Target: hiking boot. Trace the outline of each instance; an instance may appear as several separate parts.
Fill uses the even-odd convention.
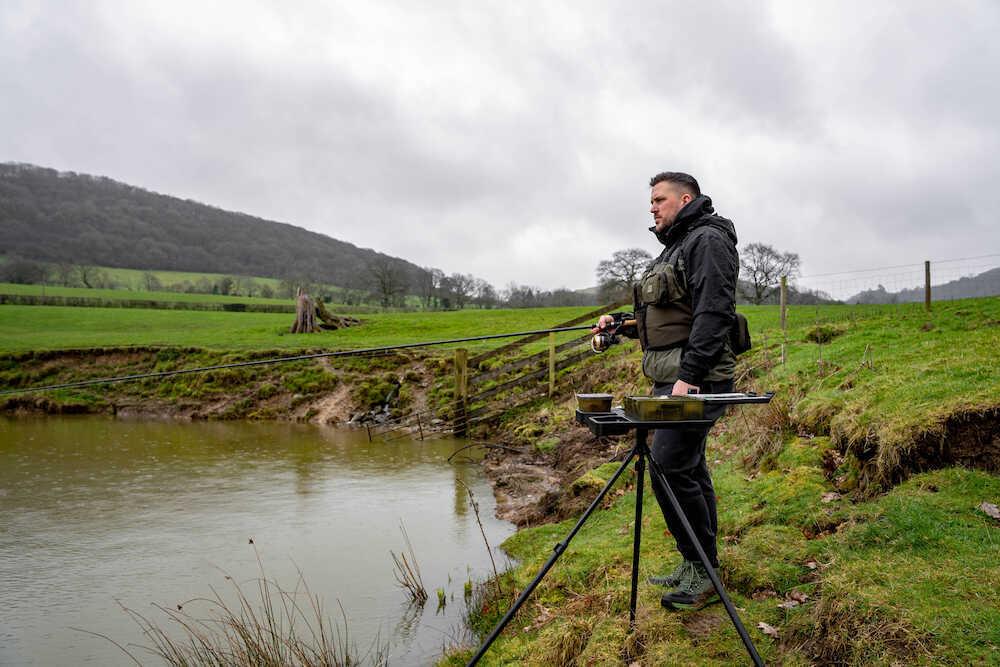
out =
[[[648,577],[648,583],[659,586],[667,587],[672,589],[678,587],[683,580],[685,574],[690,567],[694,565],[693,561],[682,560],[672,573],[665,575],[656,575]]]
[[[661,605],[667,609],[676,610],[699,610],[711,603],[719,601],[719,596],[712,583],[704,566],[700,563],[692,563],[688,575],[678,586],[675,590],[665,594],[661,597]]]

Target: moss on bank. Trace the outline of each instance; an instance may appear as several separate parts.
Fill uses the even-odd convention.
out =
[[[0,409],[7,412],[164,414],[194,418],[231,419],[311,419],[310,405],[342,387],[349,387],[347,399],[352,411],[364,412],[389,404],[398,416],[405,413],[413,401],[413,386],[422,382],[422,376],[411,369],[423,356],[415,353],[358,358],[304,360],[279,364],[233,368],[38,393],[14,394],[0,398]],[[14,388],[85,381],[117,376],[174,371],[190,368],[222,365],[286,356],[280,350],[240,351],[212,351],[195,348],[104,348],[92,350],[8,354],[0,358],[0,386]]]

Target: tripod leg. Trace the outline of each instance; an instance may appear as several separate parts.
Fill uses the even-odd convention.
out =
[[[620,477],[637,453],[637,449],[633,448],[626,459],[580,518],[574,527],[563,541],[555,545],[553,553],[533,580],[522,592],[510,609],[494,628],[472,659],[467,663],[467,667],[476,665],[540,582],[565,550],[569,543]]]
[[[650,467],[650,475],[656,475],[662,485],[673,508],[679,517],[685,531],[695,547],[699,557],[712,583],[720,597],[742,641],[755,665],[759,667],[763,667],[764,663],[756,649],[715,571],[708,559],[706,554],[678,500],[668,482],[662,470],[653,457],[649,455]],[[647,450],[638,452],[639,457],[650,454]]]
[[[647,430],[637,428],[635,432],[636,443],[635,448],[638,452],[636,467],[636,487],[635,518],[633,544],[632,575],[630,598],[629,628],[634,631],[636,611],[640,554],[644,482],[646,459],[645,451],[646,447]]]

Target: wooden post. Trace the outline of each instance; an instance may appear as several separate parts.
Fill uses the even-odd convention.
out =
[[[780,280],[780,323],[782,335],[781,350],[781,363],[783,366],[786,362],[786,348],[787,338],[786,334],[787,316],[787,276],[782,276]]]
[[[925,310],[930,313],[931,307],[931,280],[930,261],[925,261],[924,265],[925,271]]]
[[[464,437],[467,433],[467,416],[468,364],[468,349],[460,348],[455,350],[454,360],[455,372],[455,406],[454,435]]]
[[[786,329],[787,292],[787,276],[782,276],[780,280],[780,319],[781,329],[784,335]]]
[[[424,437],[422,429],[422,425],[421,420],[419,414],[417,416],[417,421],[420,439],[422,442],[424,439]]]
[[[556,356],[555,333],[550,331],[549,336],[549,387],[548,394],[550,398],[554,396],[555,392],[555,365]]]

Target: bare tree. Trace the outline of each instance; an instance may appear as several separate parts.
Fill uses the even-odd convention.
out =
[[[88,265],[78,265],[76,268],[77,275],[80,282],[87,288],[94,288],[97,281],[99,271],[97,267]]]
[[[77,271],[75,265],[67,262],[58,262],[55,267],[55,276],[60,285],[66,286],[68,287],[76,285],[76,275]]]
[[[476,288],[476,278],[470,274],[455,273],[448,276],[448,283],[450,288],[450,292],[454,300],[455,308],[462,309],[474,293]]]
[[[621,297],[630,295],[632,288],[652,259],[651,255],[643,249],[637,248],[630,248],[614,252],[610,260],[601,260],[596,269],[596,274],[602,294],[607,298]]]
[[[773,288],[777,286],[782,276],[793,277],[799,272],[800,260],[798,253],[780,252],[768,244],[756,243],[751,243],[740,251],[740,264],[744,281],[753,293],[745,295],[756,304],[761,304]]]
[[[493,285],[483,279],[475,278],[474,303],[481,308],[492,308],[497,304],[498,298],[497,292]]]
[[[366,267],[374,282],[373,289],[382,307],[386,308],[397,303],[400,298],[405,294],[408,286],[407,276],[399,264],[389,257],[382,255],[378,255]]]
[[[418,292],[425,308],[430,309],[432,305],[436,307],[438,303],[438,293],[444,273],[440,269],[428,267],[424,267],[417,276],[416,281]]]
[[[541,289],[526,285],[519,285],[512,281],[507,286],[503,292],[503,299],[508,307],[517,308],[537,307],[541,293]]]
[[[153,272],[147,271],[142,276],[143,285],[146,291],[158,291],[162,289],[161,281],[158,278]]]

